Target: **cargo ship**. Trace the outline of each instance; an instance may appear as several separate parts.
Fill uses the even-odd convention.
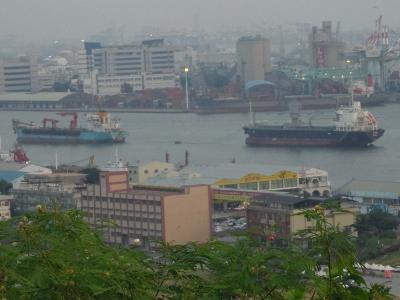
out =
[[[361,104],[352,99],[348,105],[339,107],[336,112],[336,117],[331,125],[323,126],[313,126],[310,121],[306,124],[300,119],[299,106],[296,102],[290,111],[291,122],[279,125],[273,125],[266,122],[255,122],[253,113],[251,111],[252,119],[250,125],[244,126],[244,131],[247,136],[246,141],[246,145],[261,146],[322,146],[365,147],[372,144],[384,134],[385,130],[378,127],[378,123],[375,117],[369,112],[361,108]]]
[[[22,122],[17,120],[13,120],[13,129],[17,137],[17,143],[48,144],[62,143],[69,144],[100,143],[124,143],[127,135],[125,131],[120,128],[119,120],[111,119],[107,112],[101,112],[94,114],[90,114],[86,115],[88,128],[78,127],[78,116],[76,112],[62,112],[57,115],[64,116],[72,116],[69,127],[65,128],[58,127],[59,120],[50,118],[44,118],[42,122],[42,126],[39,126],[33,122]]]

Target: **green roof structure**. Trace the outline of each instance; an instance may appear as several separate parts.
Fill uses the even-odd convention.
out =
[[[71,95],[71,93],[61,92],[40,92],[38,93],[0,93],[0,102],[58,102],[64,98],[69,95]]]

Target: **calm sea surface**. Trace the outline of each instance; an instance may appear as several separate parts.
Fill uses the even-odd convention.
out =
[[[249,119],[247,114],[204,115],[188,114],[156,114],[126,113],[114,114],[113,117],[120,118],[122,125],[129,133],[127,143],[117,146],[121,158],[132,162],[164,159],[165,152],[169,152],[172,162],[183,162],[185,149],[190,152],[190,161],[194,164],[206,164],[227,163],[235,157],[236,163],[266,164],[265,165],[309,166],[318,167],[329,171],[331,184],[336,188],[354,178],[396,181],[400,181],[400,105],[392,104],[381,107],[370,108],[377,118],[381,126],[386,129],[385,135],[377,142],[375,146],[364,149],[312,148],[252,148],[245,145],[245,137],[241,128],[243,124],[248,123]],[[99,166],[114,158],[115,146],[111,145],[26,145],[25,149],[33,163],[46,165],[54,163],[55,155],[58,151],[59,163],[72,163],[86,159],[94,153],[96,162]],[[0,111],[0,134],[2,138],[3,149],[11,148],[15,141],[15,136],[12,131],[11,122],[13,118],[25,121],[34,121],[39,123],[43,117],[54,117],[61,118],[50,112],[16,112]],[[328,110],[304,111],[304,119],[311,117],[315,124],[327,122],[333,117],[334,111]],[[283,122],[289,119],[288,113],[257,113],[257,119],[264,119],[274,122]],[[69,121],[67,116],[60,124],[67,126]],[[84,114],[80,113],[81,123],[84,127]],[[181,144],[175,144],[174,141],[181,141]],[[79,164],[84,165],[87,161]]]

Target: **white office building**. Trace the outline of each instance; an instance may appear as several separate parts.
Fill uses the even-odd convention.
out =
[[[82,55],[82,62],[83,70],[86,65],[86,79],[84,85],[85,92],[100,95],[114,95],[122,93],[121,88],[124,84],[128,84],[134,91],[141,91],[149,89],[159,89],[172,88],[176,87],[175,64],[174,55],[175,51],[171,48],[167,47],[162,39],[157,39],[143,42],[137,45],[128,45],[101,47],[97,44],[91,43],[93,47],[89,50],[85,49],[86,53],[91,53],[84,57]],[[87,59],[91,59],[90,64]]]
[[[84,90],[86,93],[100,95],[113,95],[122,94],[122,85],[127,84],[131,87],[133,92],[137,92],[149,89],[158,89],[173,88],[177,86],[176,77],[174,73],[168,74],[147,74],[145,73],[129,75],[114,75],[100,74],[96,72],[91,72],[92,77],[84,82]]]
[[[38,65],[36,59],[27,56],[23,56],[23,57],[0,59],[0,93],[27,92],[37,92],[40,90],[40,86],[38,72]]]

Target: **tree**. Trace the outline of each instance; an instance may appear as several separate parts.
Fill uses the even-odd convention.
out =
[[[56,208],[49,210],[45,208],[39,208],[38,213],[18,218],[14,218],[7,222],[0,222],[0,299],[126,299],[152,299],[149,291],[153,288],[145,285],[152,283],[147,279],[151,274],[144,264],[144,256],[139,252],[126,249],[111,248],[103,242],[98,234],[89,229],[79,212],[73,211],[62,213]]]
[[[312,222],[313,226],[298,233],[298,237],[307,240],[309,244],[307,255],[315,261],[309,273],[310,277],[310,294],[317,295],[319,299],[337,300],[342,299],[368,299],[368,290],[361,273],[358,268],[360,264],[357,258],[356,253],[355,245],[352,238],[349,233],[340,231],[339,228],[330,224],[325,216],[325,207],[318,207],[303,212],[305,218]],[[326,266],[326,275],[321,276],[317,275],[316,271],[321,270]]]
[[[307,211],[303,214],[314,223],[299,236],[310,242],[310,248],[306,251],[292,244],[287,248],[278,248],[270,243],[266,243],[250,237],[238,237],[237,242],[230,244],[214,241],[201,245],[193,243],[185,245],[161,245],[157,255],[147,256],[136,249],[112,247],[103,242],[101,235],[89,228],[79,211],[60,212],[58,208],[38,207],[38,212],[0,223],[0,299],[144,299],[212,299],[272,299],[307,299],[311,300],[356,299],[384,300],[390,299],[389,290],[379,285],[374,285],[370,290],[365,284],[357,267],[359,267],[351,237],[329,224],[322,209],[318,208]],[[316,271],[327,265],[326,275],[317,275]]]
[[[218,68],[214,68],[204,67],[202,69],[202,73],[205,83],[210,87],[218,88],[222,88],[228,84],[230,80],[231,74],[230,76],[230,71],[227,67],[222,65]]]
[[[7,194],[5,195],[9,194],[13,186],[12,185],[12,184],[6,181],[2,180],[0,180],[0,194]]]
[[[355,224],[354,225],[358,233],[357,245],[359,250],[360,257],[363,259],[376,257],[383,253],[385,248],[391,245],[396,239],[396,230],[400,224],[400,218],[390,214],[376,207],[367,214],[358,216]]]
[[[99,179],[100,171],[98,168],[89,167],[82,170],[81,173],[86,174],[86,183],[91,184],[97,184],[99,183]]]

